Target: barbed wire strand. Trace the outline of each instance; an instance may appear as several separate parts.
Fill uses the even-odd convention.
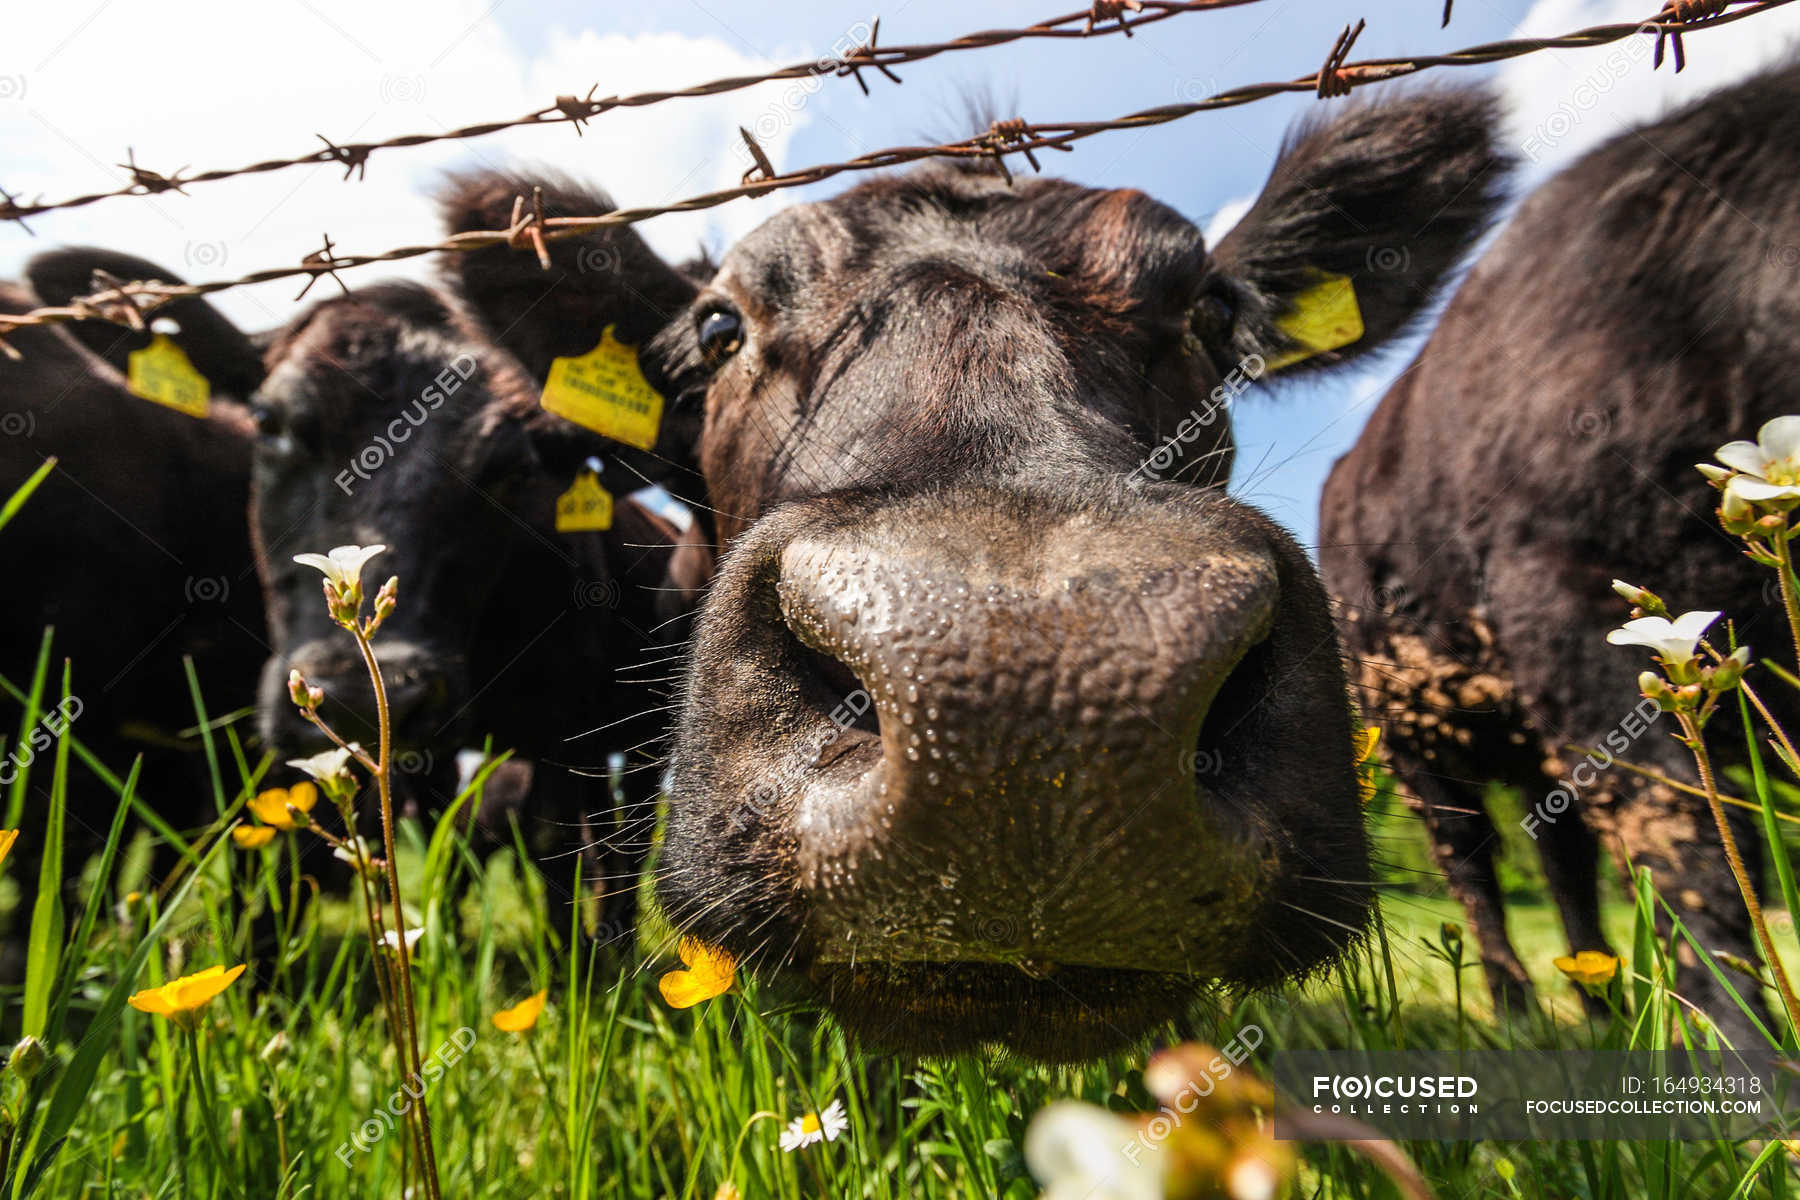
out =
[[[878,45],[880,19],[871,19],[867,40],[849,51],[754,74],[727,77],[684,88],[596,98],[597,83],[584,96],[562,95],[548,106],[514,118],[473,124],[434,133],[405,134],[378,141],[335,143],[321,134],[314,135],[324,146],[304,154],[188,174],[186,166],[165,176],[138,164],[128,149],[128,163],[118,164],[131,178],[124,186],[53,201],[24,203],[0,189],[0,220],[21,220],[51,212],[87,206],[108,199],[181,191],[190,186],[302,166],[336,164],[345,167],[344,179],[365,177],[368,160],[376,151],[479,138],[514,128],[570,124],[579,135],[587,122],[614,110],[651,106],[672,100],[715,96],[774,82],[808,78],[854,78],[866,95],[870,88],[860,72],[874,69],[897,84],[901,82],[893,68],[950,53],[989,48],[1029,39],[1082,39],[1119,33],[1130,36],[1134,29],[1188,13],[1247,6],[1262,0],[1098,0],[1091,7],[1022,27],[981,31],[938,42],[887,46]]]
[[[1679,19],[1671,6],[1645,22],[1600,25],[1557,36],[1496,41],[1440,55],[1376,59],[1330,65],[1341,58],[1355,31],[1340,33],[1321,71],[1298,79],[1245,85],[1193,102],[1159,106],[1108,120],[1033,124],[1019,119],[1000,121],[975,137],[937,145],[893,148],[767,177],[760,166],[747,173],[744,183],[664,205],[618,209],[593,216],[543,217],[540,205],[519,199],[508,229],[462,232],[435,243],[405,246],[374,254],[340,255],[329,237],[298,265],[267,269],[232,279],[179,285],[156,282],[134,282],[107,288],[64,305],[39,308],[20,314],[0,314],[0,351],[18,357],[4,336],[20,328],[94,318],[138,326],[157,306],[182,297],[203,296],[243,286],[306,276],[310,285],[325,276],[343,285],[338,271],[443,252],[458,253],[502,244],[543,253],[542,244],[611,226],[633,224],[659,216],[711,208],[734,200],[817,183],[844,173],[888,168],[930,158],[991,158],[1002,164],[1005,154],[1022,153],[1035,167],[1037,150],[1071,150],[1073,143],[1105,132],[1152,127],[1211,110],[1246,104],[1282,93],[1344,94],[1354,87],[1443,67],[1476,66],[1552,49],[1587,48],[1614,43],[1636,35],[1664,37],[1702,32],[1782,7],[1796,0],[1701,0],[1713,14],[1694,20]]]

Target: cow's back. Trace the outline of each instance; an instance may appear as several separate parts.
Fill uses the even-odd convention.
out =
[[[1327,583],[1342,602],[1351,652],[1362,656],[1402,631],[1448,646],[1500,644],[1490,663],[1569,716],[1602,722],[1628,704],[1641,663],[1604,645],[1600,635],[1624,613],[1608,590],[1615,575],[1660,591],[1681,608],[1720,608],[1739,619],[1746,638],[1775,647],[1786,640],[1756,572],[1716,526],[1713,493],[1694,470],[1716,447],[1795,407],[1791,381],[1800,375],[1800,199],[1791,184],[1800,168],[1800,64],[1708,98],[1654,126],[1627,132],[1582,159],[1533,194],[1469,275],[1418,359],[1378,407],[1357,445],[1335,466],[1321,501],[1321,560]]]

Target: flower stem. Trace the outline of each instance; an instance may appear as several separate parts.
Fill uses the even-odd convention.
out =
[[[1754,885],[1750,879],[1717,789],[1711,763],[1699,726],[1691,714],[1681,711],[1678,716],[1695,760],[1724,851],[1779,992],[1789,1023],[1790,1036],[1800,1036],[1800,1002],[1770,935]]]
[[[1800,657],[1800,593],[1796,592],[1793,560],[1788,532],[1783,533],[1771,539],[1775,556],[1778,561],[1777,571],[1784,608],[1788,621],[1792,645],[1796,655]]]
[[[212,1101],[201,1070],[199,1041],[196,1025],[190,1022],[184,1025],[189,1052],[191,1083],[201,1110],[200,1124],[220,1170],[233,1191],[243,1192],[236,1179],[236,1172],[219,1138],[212,1116]]]
[[[350,627],[371,679],[376,702],[378,725],[378,751],[375,772],[383,832],[388,889],[399,941],[394,958],[394,976],[398,983],[399,1007],[404,1017],[398,1040],[403,1071],[419,1084],[423,1080],[416,999],[411,972],[410,955],[406,952],[404,932],[405,920],[398,866],[391,786],[391,718],[385,684],[371,644],[362,628]],[[427,1103],[422,1088],[416,1104],[418,1140],[428,1200],[437,1200],[441,1197]]]

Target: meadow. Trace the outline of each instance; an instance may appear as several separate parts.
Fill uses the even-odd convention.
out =
[[[658,919],[647,886],[636,928],[618,937],[588,938],[517,847],[477,854],[457,822],[388,821],[392,847],[352,848],[368,868],[348,895],[310,896],[308,872],[323,852],[318,792],[265,787],[272,761],[247,751],[242,713],[209,714],[196,680],[193,734],[205,744],[217,820],[185,839],[179,868],[161,879],[148,874],[157,833],[129,820],[136,775],[90,762],[74,722],[10,782],[4,829],[34,822],[40,852],[0,863],[0,927],[23,960],[0,1017],[12,1049],[0,1081],[0,1193],[7,1197],[671,1197],[1094,1197],[1156,1194],[1067,1188],[1032,1178],[1026,1153],[1034,1116],[1059,1100],[1152,1119],[1160,1106],[1143,1051],[1071,1068],[991,1057],[911,1062],[851,1045],[829,1017],[790,1002],[773,986],[700,958]],[[1436,1196],[1615,1200],[1790,1196],[1800,1184],[1793,1142],[1718,1138],[1692,1142],[1297,1144],[1270,1140],[1264,1074],[1271,1053],[1291,1048],[1660,1048],[1709,1036],[1671,989],[1674,958],[1687,935],[1644,875],[1608,877],[1608,928],[1627,954],[1588,981],[1611,1013],[1591,1017],[1557,964],[1562,938],[1517,820],[1525,798],[1496,792],[1516,942],[1534,973],[1545,1010],[1530,1020],[1497,1021],[1414,814],[1383,786],[1368,808],[1378,854],[1379,920],[1350,956],[1302,988],[1209,1000],[1158,1042],[1253,1046],[1238,1082],[1146,1142],[1153,1162],[1168,1156],[1167,1196],[1366,1198]],[[1758,756],[1754,770],[1724,781],[1762,809],[1772,864],[1767,925],[1792,973],[1798,967],[1788,843],[1800,823],[1799,793],[1768,776]],[[84,863],[65,862],[67,783],[80,770],[113,782],[120,802],[101,851]],[[47,644],[34,680],[5,682],[28,735],[69,688]],[[318,771],[325,798],[343,809],[382,802],[385,744],[372,790],[345,784],[344,761]],[[346,631],[366,646],[394,597],[384,588],[366,616],[359,583],[340,592]],[[252,964],[258,917],[276,932],[276,952]],[[476,804],[492,759],[457,803]]]

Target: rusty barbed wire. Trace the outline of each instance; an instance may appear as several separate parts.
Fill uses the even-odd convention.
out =
[[[951,53],[984,49],[1028,39],[1081,39],[1118,33],[1130,36],[1133,29],[1189,13],[1245,6],[1261,0],[1096,0],[1089,7],[1022,27],[981,31],[938,42],[879,46],[880,18],[871,18],[867,40],[848,51],[755,74],[722,78],[684,88],[596,98],[597,83],[582,97],[561,94],[552,104],[515,118],[466,125],[441,132],[400,135],[380,141],[335,143],[321,134],[314,134],[325,146],[304,154],[184,175],[185,166],[166,176],[138,165],[132,156],[121,166],[131,177],[122,187],[46,202],[22,203],[0,190],[0,221],[17,220],[121,197],[151,195],[195,185],[307,165],[337,164],[345,167],[344,179],[366,177],[367,160],[377,151],[483,137],[509,129],[560,124],[571,124],[579,136],[587,121],[614,110],[649,106],[677,99],[710,97],[773,82],[809,78],[854,78],[866,95],[871,90],[860,72],[873,69],[897,84],[902,81],[892,68]]]
[[[1646,21],[1595,26],[1558,36],[1496,41],[1444,54],[1341,62],[1353,31],[1342,32],[1320,71],[1302,78],[1245,85],[1197,101],[1155,107],[1109,120],[1033,123],[1017,118],[995,122],[988,130],[956,142],[884,149],[841,161],[765,176],[766,156],[741,184],[663,205],[617,209],[593,216],[544,217],[539,196],[527,214],[525,197],[516,198],[513,223],[506,229],[462,232],[435,243],[397,247],[377,254],[339,255],[329,240],[296,266],[265,269],[232,279],[180,285],[145,281],[109,286],[62,306],[41,307],[22,314],[0,314],[0,351],[17,358],[5,335],[25,327],[96,318],[120,323],[141,317],[173,299],[206,295],[253,284],[306,276],[310,283],[327,274],[343,286],[337,271],[431,254],[468,252],[496,245],[531,248],[547,259],[545,243],[616,225],[629,225],[660,216],[710,208],[735,200],[818,183],[844,173],[881,169],[933,158],[999,158],[1020,152],[1035,166],[1037,150],[1071,150],[1074,143],[1105,132],[1154,127],[1205,111],[1241,105],[1285,93],[1346,94],[1355,87],[1444,67],[1477,66],[1551,49],[1591,48],[1649,34],[1661,39],[1677,33],[1698,33],[1782,7],[1797,0],[1676,0]],[[1699,17],[1686,15],[1696,3],[1703,6]],[[121,304],[135,316],[121,317]]]

